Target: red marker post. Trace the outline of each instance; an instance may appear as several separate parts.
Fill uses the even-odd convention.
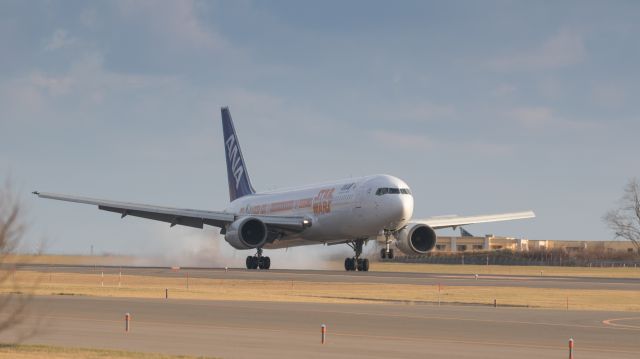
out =
[[[323,324],[321,326],[321,344],[325,344],[326,334],[326,326],[327,325]]]
[[[573,354],[574,342],[573,338],[570,338],[569,341],[569,359],[573,359],[574,358]]]
[[[126,313],[125,316],[125,332],[129,332],[130,330],[130,323],[131,317],[130,313]]]

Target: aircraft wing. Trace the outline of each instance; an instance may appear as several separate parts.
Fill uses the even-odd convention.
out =
[[[411,221],[426,224],[434,229],[448,228],[450,227],[454,229],[459,226],[471,224],[495,222],[514,220],[522,219],[535,218],[535,213],[532,211],[523,211],[525,212],[520,212],[497,214],[488,215],[466,216],[458,216],[434,217],[421,220]]]
[[[221,228],[225,228],[227,224],[234,222],[239,216],[226,212],[176,208],[107,200],[35,191],[34,194],[41,198],[51,199],[93,205],[97,205],[100,210],[115,212],[121,214],[121,218],[128,216],[133,216],[170,223],[171,227],[175,225],[181,225],[198,228],[202,228],[205,224]],[[282,216],[253,215],[251,216],[259,219],[269,226],[289,230],[300,231],[311,225],[310,220],[302,217]]]

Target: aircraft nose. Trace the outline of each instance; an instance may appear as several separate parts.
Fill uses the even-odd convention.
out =
[[[414,204],[412,195],[408,194],[404,194],[399,196],[400,200],[400,207],[401,217],[400,217],[402,221],[408,221],[411,219],[413,210],[413,206]]]
[[[412,214],[413,210],[413,197],[408,194],[400,194],[392,197],[391,211],[392,221],[394,225],[399,227],[402,226],[411,219]]]

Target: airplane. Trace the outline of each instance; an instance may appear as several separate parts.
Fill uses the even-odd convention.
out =
[[[176,208],[99,199],[36,191],[32,192],[41,198],[95,205],[101,210],[119,213],[122,218],[131,216],[170,223],[170,227],[178,225],[203,229],[204,225],[218,227],[225,240],[234,248],[240,250],[256,250],[255,255],[246,256],[246,269],[270,269],[271,259],[263,254],[263,250],[322,244],[326,245],[347,244],[353,249],[355,255],[344,260],[345,271],[369,271],[369,259],[361,258],[363,247],[367,241],[383,237],[385,246],[380,251],[381,258],[393,258],[394,252],[391,243],[404,254],[426,254],[436,246],[436,229],[456,228],[464,225],[532,218],[536,217],[533,211],[473,216],[453,216],[413,219],[414,198],[408,185],[402,180],[391,175],[381,174],[340,180],[297,188],[262,192],[256,192],[252,184],[228,107],[222,107],[221,112],[230,202],[224,210],[216,211]]]

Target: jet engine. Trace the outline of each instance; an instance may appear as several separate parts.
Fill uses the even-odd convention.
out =
[[[252,217],[243,217],[230,224],[226,231],[225,239],[230,245],[236,249],[249,249],[262,247],[266,242],[268,238],[268,233],[267,226],[259,219]]]
[[[417,223],[410,223],[403,229],[396,233],[396,246],[404,253],[409,255],[412,254],[425,254],[430,251],[435,247],[437,237],[435,232],[432,228],[425,224]]]

